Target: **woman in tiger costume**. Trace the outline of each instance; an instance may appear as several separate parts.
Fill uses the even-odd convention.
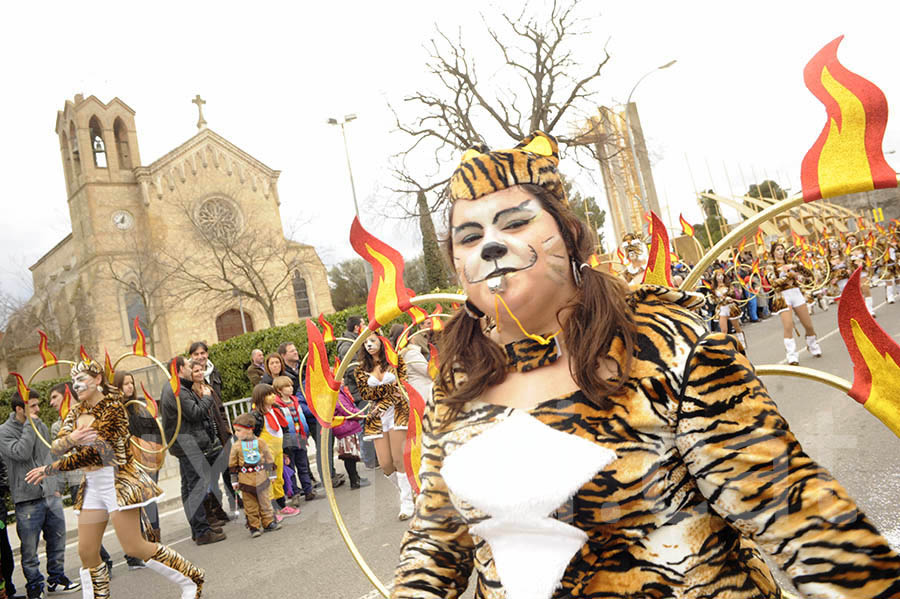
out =
[[[144,561],[148,567],[180,586],[182,599],[200,598],[205,574],[169,547],[144,540],[140,528],[140,507],[157,501],[162,491],[145,472],[138,467],[134,458],[128,419],[120,390],[106,383],[102,365],[86,357],[72,368],[73,386],[79,401],[68,413],[51,448],[52,455],[61,456],[52,464],[33,469],[25,477],[32,484],[39,484],[45,477],[61,472],[82,469],[85,474],[74,505],[78,518],[78,549],[82,564],[80,572],[84,597],[94,599],[109,598],[109,569],[101,560],[99,550],[108,521],[112,520],[117,537],[125,553]]]
[[[512,150],[490,152],[485,147],[468,151],[451,178],[448,251],[469,301],[447,324],[440,340],[441,372],[425,411],[420,493],[415,514],[404,540],[391,594],[394,599],[457,599],[473,577],[476,599],[679,598],[773,599],[783,596],[758,548],[768,551],[806,595],[852,598],[900,598],[900,560],[835,480],[803,451],[732,336],[708,332],[692,309],[700,299],[694,294],[652,285],[628,291],[620,281],[585,264],[592,250],[590,233],[569,208],[557,170],[558,152],[555,138],[537,131]]]
[[[850,275],[858,268],[861,268],[860,279],[860,287],[867,309],[872,316],[876,317],[871,293],[870,282],[874,273],[869,249],[865,244],[861,242],[863,230],[856,233],[851,233],[847,235],[847,247],[845,251],[848,258]]]
[[[414,508],[413,492],[406,474],[403,454],[409,420],[409,403],[401,385],[407,378],[407,369],[403,358],[397,357],[397,368],[390,365],[386,356],[386,349],[379,336],[371,336],[365,341],[362,359],[354,374],[361,398],[372,406],[364,424],[363,439],[373,441],[378,462],[385,476],[398,489],[400,508],[397,519],[406,520],[413,516]]]
[[[895,285],[900,281],[900,237],[898,237],[899,232],[895,230],[886,236],[886,245],[881,260],[882,274],[882,278],[885,282],[887,303],[891,304],[895,303],[896,291]]]
[[[810,315],[807,299],[800,287],[805,282],[814,280],[814,274],[800,263],[788,259],[787,251],[788,247],[786,239],[780,238],[772,244],[769,253],[773,275],[770,281],[774,294],[772,312],[779,315],[783,326],[784,345],[788,364],[794,365],[799,364],[799,355],[794,337],[793,313],[795,313],[805,330],[807,348],[811,355],[821,358],[822,354]]]
[[[741,309],[733,296],[731,280],[720,267],[714,271],[714,288],[713,293],[720,330],[724,333],[729,333],[729,323],[735,330],[734,336],[739,340],[741,352],[746,353],[746,339],[740,323]]]

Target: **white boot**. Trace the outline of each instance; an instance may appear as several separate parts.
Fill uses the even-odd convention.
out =
[[[894,282],[892,279],[886,286],[886,297],[887,303],[892,304],[895,302],[895,291]]]
[[[747,346],[745,336],[743,332],[736,332],[734,335],[740,343],[740,350],[746,355],[747,350]]]
[[[200,599],[205,576],[204,571],[198,568],[167,546],[158,545],[157,551],[150,559],[145,561],[148,569],[152,570],[178,585],[181,590],[181,599]]]
[[[415,509],[415,503],[413,497],[413,491],[408,479],[404,473],[396,472],[396,479],[399,483],[400,493],[400,511],[398,515],[399,520],[406,520],[413,516]]]
[[[871,296],[863,298],[865,299],[865,304],[869,312],[873,317],[876,316],[875,313],[873,305],[873,300]]]
[[[786,351],[786,357],[788,364],[795,365],[799,364],[799,355],[796,347],[796,343],[793,337],[789,338],[784,338],[784,344]]]
[[[810,354],[815,357],[822,357],[822,351],[818,343],[816,335],[810,335],[806,337],[806,342],[807,348]]]

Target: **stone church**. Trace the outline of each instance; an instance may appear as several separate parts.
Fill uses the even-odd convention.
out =
[[[205,126],[200,96],[193,100],[200,110],[198,133],[154,162],[142,164],[133,109],[116,97],[107,103],[78,94],[58,112],[55,127],[61,153],[72,232],[30,267],[35,295],[10,322],[0,344],[0,382],[14,369],[27,377],[42,363],[38,353],[38,328],[47,331],[51,348],[60,359],[75,357],[81,345],[102,360],[105,349],[113,359],[130,351],[136,336],[132,322],[138,317],[147,336],[147,349],[163,361],[186,350],[191,341],[204,340],[211,345],[242,333],[293,322],[333,310],[326,270],[313,247],[284,238],[277,182],[280,174]],[[51,369],[40,378],[64,375],[64,369]],[[123,367],[136,368],[147,365],[128,358]]]

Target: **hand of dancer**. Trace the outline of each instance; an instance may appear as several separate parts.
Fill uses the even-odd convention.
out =
[[[38,485],[47,476],[45,466],[41,466],[33,469],[28,472],[25,477],[25,481],[33,485]]]
[[[96,441],[98,437],[98,434],[96,430],[89,426],[82,426],[75,429],[69,436],[74,444],[79,445],[89,445]]]

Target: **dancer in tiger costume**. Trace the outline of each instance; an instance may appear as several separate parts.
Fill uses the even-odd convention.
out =
[[[792,365],[799,364],[799,355],[794,337],[793,313],[795,313],[804,328],[807,348],[812,356],[821,357],[822,353],[810,315],[807,299],[800,288],[803,281],[812,281],[814,277],[811,271],[799,263],[789,260],[787,255],[788,245],[786,239],[780,238],[772,244],[769,253],[772,274],[769,279],[774,293],[772,312],[780,316],[783,327],[784,344],[787,362]]]
[[[624,270],[621,275],[628,285],[633,286],[640,285],[645,274],[647,258],[644,244],[633,233],[626,233],[623,237],[621,248],[626,260],[626,265]]]
[[[851,233],[847,235],[847,244],[845,252],[848,257],[850,275],[858,268],[862,269],[860,275],[860,286],[866,307],[869,312],[873,317],[878,317],[875,313],[871,292],[870,283],[873,275],[873,271],[870,252],[866,245],[861,242],[863,230],[858,233]]]
[[[713,295],[719,322],[720,332],[729,333],[729,323],[735,330],[734,336],[738,339],[742,352],[746,354],[746,339],[740,323],[740,319],[742,312],[733,295],[732,287],[729,278],[722,269],[718,268],[714,271],[714,284]]]
[[[101,561],[99,549],[108,521],[112,520],[117,537],[125,553],[144,561],[148,567],[180,586],[182,599],[200,599],[205,573],[169,547],[144,540],[140,530],[140,507],[157,501],[162,491],[145,472],[138,467],[133,452],[126,411],[118,389],[105,382],[103,366],[98,362],[86,357],[72,368],[71,374],[79,402],[68,412],[56,439],[52,442],[51,453],[60,458],[51,464],[33,469],[25,477],[30,484],[38,484],[47,476],[61,472],[82,469],[85,474],[74,505],[78,518],[78,549],[82,562],[80,574],[85,599],[105,599],[110,597],[108,567]]]
[[[556,139],[537,131],[512,150],[490,152],[484,147],[468,151],[452,177],[448,251],[469,301],[446,324],[440,340],[440,375],[425,411],[420,493],[390,594],[395,599],[458,599],[472,579],[475,599],[652,598],[774,599],[783,596],[758,548],[768,551],[805,595],[851,599],[900,598],[900,559],[835,480],[804,452],[732,336],[708,332],[692,309],[700,299],[694,294],[655,285],[627,291],[616,278],[586,265],[592,250],[591,234],[570,209],[557,171],[558,153]]]
[[[898,230],[895,229],[887,234],[886,245],[881,259],[882,277],[885,283],[887,303],[891,304],[895,303],[896,293],[896,285],[900,280],[900,236],[898,236]]]

